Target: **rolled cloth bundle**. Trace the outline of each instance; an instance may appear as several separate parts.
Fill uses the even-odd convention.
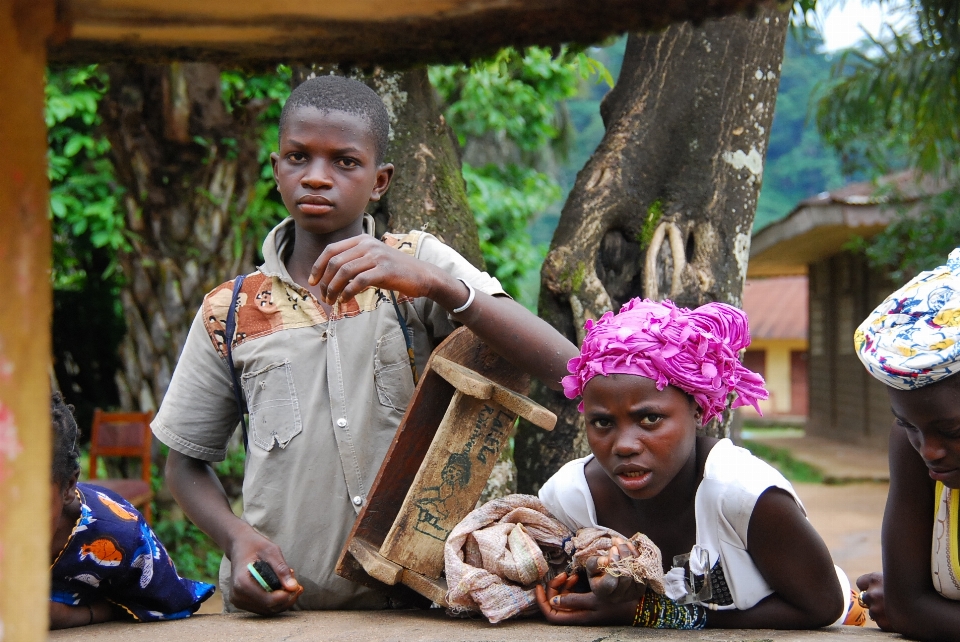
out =
[[[657,302],[636,298],[626,302],[617,315],[608,310],[598,321],[586,320],[586,332],[580,356],[568,361],[569,376],[562,379],[565,395],[571,399],[582,395],[584,386],[596,375],[633,374],[654,380],[660,391],[670,384],[691,395],[703,411],[702,422],[704,426],[712,417],[720,418],[730,394],[735,392],[737,397],[731,404],[733,408],[750,404],[760,413],[757,401],[768,397],[762,376],[743,367],[737,352],[750,344],[747,316],[741,310],[722,303],[709,303],[692,310],[677,307],[672,301]],[[582,401],[578,410],[583,411]]]
[[[899,390],[911,390],[931,384],[960,371],[960,247],[950,253],[947,263],[930,271],[923,272],[886,298],[864,321],[855,332],[854,342],[859,358],[872,375],[887,385]]]
[[[546,582],[562,571],[582,569],[587,558],[593,555],[605,555],[612,545],[612,537],[626,538],[608,529],[586,528],[575,534],[550,514],[537,497],[528,495],[510,495],[476,508],[450,533],[444,548],[446,578],[448,585],[447,603],[453,612],[480,611],[492,623],[536,611],[535,586]],[[645,536],[638,534],[631,538],[641,552],[641,556],[623,558],[607,567],[607,572],[616,576],[632,576],[635,581],[648,583],[658,592],[663,593],[663,574],[659,549]]]
[[[551,516],[537,497],[528,495],[511,495],[487,503],[471,512],[450,533],[444,548],[445,569],[448,586],[447,603],[453,612],[481,611],[492,624],[537,609],[534,593],[535,585],[552,577],[566,567],[568,558],[563,551],[563,542],[574,535],[567,527]]]

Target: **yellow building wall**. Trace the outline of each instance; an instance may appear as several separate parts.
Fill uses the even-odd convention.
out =
[[[809,343],[804,339],[754,339],[749,347],[748,352],[765,351],[765,377],[766,387],[770,395],[768,399],[758,403],[764,416],[776,414],[791,414],[791,363],[790,352],[795,351],[806,351]],[[758,416],[751,406],[743,407],[744,415],[749,418]]]

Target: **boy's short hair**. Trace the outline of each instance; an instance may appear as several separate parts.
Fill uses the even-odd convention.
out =
[[[383,164],[389,140],[389,118],[384,104],[376,92],[363,83],[354,79],[333,75],[325,75],[308,79],[293,90],[282,108],[279,123],[279,133],[281,137],[287,120],[294,110],[304,107],[311,107],[323,112],[340,111],[356,115],[366,119],[375,138],[377,164]]]
[[[79,472],[80,468],[78,438],[79,430],[73,414],[74,407],[65,403],[60,391],[54,391],[51,395],[51,416],[53,436],[52,474],[52,481],[63,487],[67,485],[73,476]]]

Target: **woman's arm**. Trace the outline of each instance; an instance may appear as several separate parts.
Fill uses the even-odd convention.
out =
[[[846,604],[846,596],[842,595],[834,566],[826,545],[811,525],[792,496],[781,488],[770,488],[760,496],[752,513],[748,529],[747,549],[758,569],[775,592],[748,610],[710,611],[707,616],[707,627],[736,628],[811,629],[830,625],[838,619]]]
[[[934,485],[920,456],[907,439],[906,429],[895,424],[891,431],[889,452],[891,483],[883,521],[882,538],[883,571],[882,584],[883,605],[877,605],[867,596],[868,605],[882,608],[891,629],[906,636],[923,640],[955,640],[960,630],[960,602],[944,598],[934,590],[931,574],[931,551],[933,531]]]
[[[88,606],[77,606],[60,603],[51,600],[49,604],[50,630],[69,628],[110,621],[117,618],[116,609],[109,603],[105,601],[97,602]]]

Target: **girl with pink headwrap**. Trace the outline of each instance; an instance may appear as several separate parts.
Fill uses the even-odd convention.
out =
[[[567,463],[540,489],[539,497],[548,510],[573,531],[590,527],[608,528],[621,533],[644,533],[659,547],[666,572],[664,593],[604,571],[611,562],[638,554],[631,543],[623,542],[586,564],[589,592],[579,578],[562,574],[538,591],[538,604],[549,621],[560,624],[623,623],[662,628],[744,627],[798,629],[843,623],[851,606],[849,581],[833,564],[827,548],[808,520],[793,487],[779,472],[728,440],[697,436],[697,429],[723,413],[731,397],[733,409],[768,397],[761,377],[742,366],[737,353],[751,342],[745,313],[723,303],[710,303],[691,311],[665,302],[632,299],[616,315],[609,311],[597,322],[588,319],[580,356],[571,360],[563,384],[567,398],[579,398],[592,455]]]

